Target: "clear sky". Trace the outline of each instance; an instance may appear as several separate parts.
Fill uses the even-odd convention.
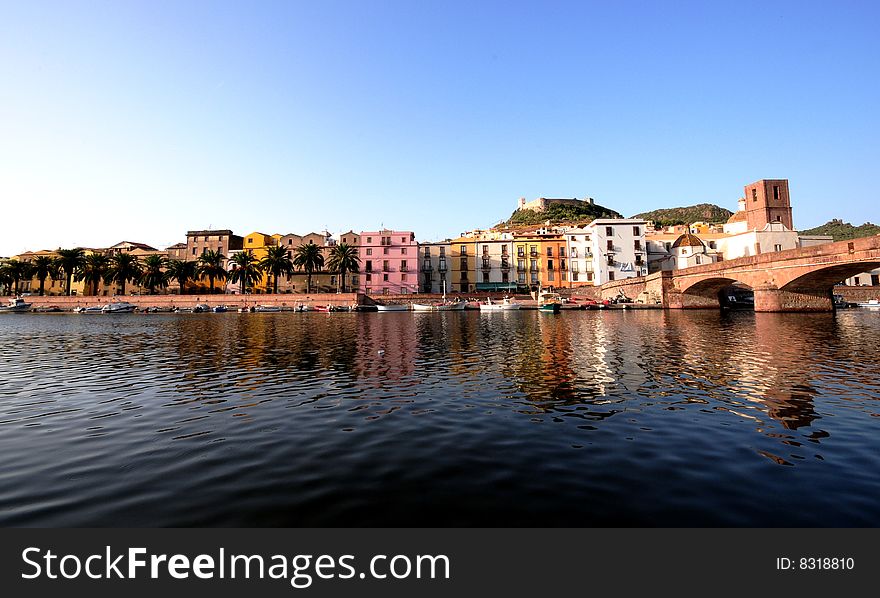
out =
[[[880,2],[609,2],[423,1],[53,2],[0,0],[0,255],[61,246],[106,246],[125,239],[162,247],[184,240],[186,229],[231,228],[238,234],[388,228],[415,230],[418,239],[435,240],[506,219],[520,197],[590,197],[625,214],[708,201],[734,210],[744,184],[763,178],[789,178],[797,228],[807,228],[837,217],[857,223],[880,220],[877,188],[880,88]]]

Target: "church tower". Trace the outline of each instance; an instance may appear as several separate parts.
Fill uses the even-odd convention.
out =
[[[745,208],[749,230],[757,229],[761,230],[770,222],[781,222],[788,230],[794,230],[792,219],[792,210],[790,202],[788,179],[763,179],[745,186],[744,190]]]

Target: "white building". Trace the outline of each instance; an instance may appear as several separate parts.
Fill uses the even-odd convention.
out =
[[[566,251],[569,257],[569,278],[572,286],[594,285],[595,281],[593,258],[593,252],[592,229],[586,226],[581,227],[570,227],[563,230],[566,243]]]
[[[592,242],[592,250],[594,273],[594,285],[600,285],[610,281],[646,275],[648,274],[645,234],[646,221],[641,219],[596,219],[587,226]]]

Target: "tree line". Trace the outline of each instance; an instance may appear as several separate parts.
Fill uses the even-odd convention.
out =
[[[208,280],[210,293],[215,293],[215,283],[228,281],[239,285],[244,294],[266,273],[271,279],[274,294],[278,292],[279,277],[284,276],[288,279],[298,271],[307,274],[307,292],[311,292],[312,275],[322,271],[325,267],[325,257],[320,247],[311,242],[297,246],[290,256],[286,247],[274,246],[266,248],[266,255],[259,260],[248,250],[235,253],[228,261],[230,268],[223,267],[227,257],[219,251],[206,250],[195,260],[170,259],[160,255],[149,255],[141,259],[129,253],[106,254],[102,253],[86,253],[83,248],[58,249],[53,256],[38,256],[31,261],[9,260],[0,267],[0,286],[5,287],[7,294],[19,295],[21,282],[35,279],[39,280],[39,295],[44,296],[46,279],[63,279],[65,283],[65,294],[70,296],[72,281],[85,282],[96,296],[100,282],[118,285],[123,296],[127,282],[136,283],[148,289],[150,294],[167,287],[175,279],[180,285],[181,293],[185,293],[187,283],[203,280]],[[326,263],[328,270],[339,275],[341,292],[345,292],[345,274],[359,272],[360,259],[356,247],[343,243],[331,248]]]

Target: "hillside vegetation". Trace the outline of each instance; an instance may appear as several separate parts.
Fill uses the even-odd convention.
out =
[[[839,219],[834,219],[824,224],[811,229],[800,231],[804,235],[829,235],[833,237],[835,241],[847,240],[880,234],[880,226],[867,222],[859,226],[855,226],[850,223],[846,223]]]
[[[544,211],[540,212],[526,209],[514,211],[510,218],[501,224],[510,226],[529,225],[540,225],[550,220],[551,224],[588,222],[598,218],[622,218],[621,214],[608,208],[595,204],[585,202],[581,205],[575,206],[570,205],[552,204]]]
[[[729,210],[713,204],[703,203],[694,206],[659,209],[635,215],[633,218],[637,218],[654,221],[658,226],[669,226],[681,224],[689,224],[700,221],[710,223],[725,223],[734,214]]]

